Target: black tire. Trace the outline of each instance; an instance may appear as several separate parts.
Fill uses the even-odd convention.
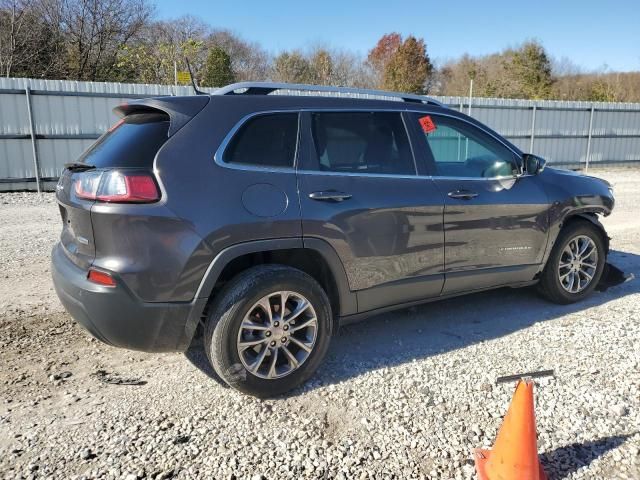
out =
[[[205,351],[214,370],[228,385],[242,392],[261,398],[272,397],[288,391],[304,383],[316,370],[324,358],[332,336],[333,320],[329,299],[320,285],[311,276],[297,269],[281,265],[260,265],[249,269],[234,277],[216,297],[206,321],[204,335]],[[242,364],[237,344],[240,326],[245,316],[258,301],[270,293],[280,291],[294,291],[306,297],[315,311],[317,322],[315,343],[310,353],[297,369],[280,378],[269,379],[254,375]]]
[[[590,295],[596,287],[602,275],[606,261],[606,252],[601,230],[589,221],[573,221],[561,229],[553,249],[541,276],[538,286],[539,292],[550,301],[559,304],[571,304],[582,300]],[[591,281],[584,290],[576,293],[570,293],[562,287],[558,272],[559,264],[563,251],[572,239],[582,235],[591,239],[595,244],[598,255],[595,272]]]

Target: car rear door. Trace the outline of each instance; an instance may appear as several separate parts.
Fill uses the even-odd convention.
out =
[[[546,244],[548,231],[548,198],[536,176],[520,176],[516,152],[490,132],[460,117],[438,114],[414,113],[411,121],[419,137],[418,144],[434,180],[445,200],[444,220],[445,242],[445,282],[443,294],[448,294],[531,280],[539,268]]]
[[[298,172],[303,238],[319,238],[329,243],[342,260],[351,290],[357,291],[358,311],[364,311],[439,295],[443,284],[443,233],[442,228],[443,198],[433,182],[425,177],[418,176],[402,113],[391,111],[318,111],[304,112],[302,122],[302,148]]]

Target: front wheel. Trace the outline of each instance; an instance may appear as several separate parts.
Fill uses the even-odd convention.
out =
[[[312,277],[297,269],[279,265],[265,265],[252,268],[235,277],[220,293],[207,320],[204,337],[206,352],[215,371],[229,385],[243,392],[260,397],[270,397],[290,390],[307,380],[317,368],[326,354],[332,332],[332,315],[329,301],[323,289]]]
[[[564,304],[574,303],[587,297],[598,284],[604,268],[606,257],[606,252],[601,232],[595,225],[581,221],[569,225],[562,229],[542,274],[539,289],[544,296],[555,303]]]

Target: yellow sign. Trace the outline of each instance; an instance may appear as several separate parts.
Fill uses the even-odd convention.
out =
[[[178,71],[177,74],[177,79],[178,83],[183,84],[189,84],[191,83],[191,79],[190,75],[188,71]]]

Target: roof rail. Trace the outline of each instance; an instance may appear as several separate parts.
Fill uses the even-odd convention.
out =
[[[332,93],[358,95],[364,98],[376,97],[379,99],[395,99],[407,102],[429,104],[445,108],[449,107],[431,98],[424,96],[379,90],[344,87],[323,86],[317,85],[264,82],[241,82],[228,85],[215,91],[212,95],[267,95],[275,91],[281,90],[323,93]]]

